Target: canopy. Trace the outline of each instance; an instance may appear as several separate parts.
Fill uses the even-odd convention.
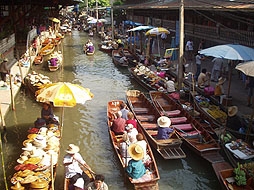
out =
[[[138,23],[136,23],[132,21],[124,21],[124,24],[127,24],[135,26],[140,26],[144,24]]]
[[[94,20],[91,20],[87,23],[89,24],[93,24],[97,23],[98,20],[96,19],[92,19]]]
[[[247,61],[254,60],[254,49],[246,46],[233,44],[227,44],[223,45],[220,45],[212,47],[205,49],[199,51],[199,53],[204,55],[206,56],[210,56],[232,60],[242,60]]]
[[[149,26],[139,26],[134,28],[133,28],[127,31],[127,32],[138,31],[146,30],[154,28],[155,27]]]
[[[60,20],[56,18],[50,17],[48,19],[56,23],[60,23]]]
[[[167,29],[160,27],[156,28],[154,28],[146,32],[145,35],[149,35],[154,36],[161,35],[162,33],[169,34],[170,33]]]
[[[94,17],[91,17],[87,18],[87,22],[88,21],[95,19]]]
[[[105,19],[99,19],[98,22],[105,22],[103,23],[109,22]]]
[[[236,66],[236,69],[242,71],[245,75],[249,76],[254,77],[254,61],[248,61],[250,62],[241,63]]]

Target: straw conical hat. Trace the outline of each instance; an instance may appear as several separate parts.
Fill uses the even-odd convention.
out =
[[[45,180],[43,180],[39,179],[35,181],[30,184],[31,189],[32,188],[39,189],[43,188],[48,187],[48,182]]]
[[[228,116],[232,117],[237,114],[238,110],[238,107],[236,106],[232,106],[228,108]]]
[[[136,160],[137,161],[141,160],[142,158],[143,160],[144,154],[143,148],[139,145],[137,144],[131,144],[128,149],[128,152],[132,159]]]
[[[16,186],[11,186],[11,189],[16,190],[22,190],[26,189],[22,186],[21,185],[18,181],[15,185]]]
[[[158,117],[157,123],[159,126],[160,127],[169,127],[171,124],[171,120],[167,117],[163,116],[159,118]]]

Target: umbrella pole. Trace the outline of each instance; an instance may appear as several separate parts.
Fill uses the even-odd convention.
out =
[[[160,56],[160,47],[158,35],[157,36],[157,40],[158,50],[159,58]]]
[[[62,107],[61,114],[61,138],[62,136],[63,130],[63,126],[64,112],[64,107]]]
[[[150,36],[149,36],[147,44],[147,49],[146,58],[148,59],[149,58],[150,48]]]
[[[4,118],[2,111],[1,102],[0,104],[0,109],[1,123],[2,125],[4,130],[6,130],[6,126]]]
[[[232,65],[232,61],[230,61],[229,68],[230,66],[229,71],[229,79],[228,84],[227,97],[228,98],[229,98],[231,85],[232,75],[232,69],[233,69]],[[228,105],[228,100],[227,98],[226,103],[226,106],[225,107],[229,106]]]
[[[133,47],[134,45],[133,50],[134,55],[136,55],[136,46],[135,35],[135,31],[133,31],[133,36],[134,40]]]
[[[10,87],[11,96],[12,110],[15,111],[16,110],[15,107],[15,102],[13,92],[12,80],[11,73],[9,70]]]
[[[249,120],[248,128],[245,139],[246,142],[250,141],[249,140],[249,136],[251,132],[252,125],[254,117],[254,108],[253,106],[250,122]]]

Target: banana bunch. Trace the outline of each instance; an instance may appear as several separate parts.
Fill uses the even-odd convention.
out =
[[[239,163],[238,162],[238,167],[234,169],[234,173],[237,175],[235,177],[236,183],[239,187],[240,186],[246,185],[247,179],[246,180],[246,175],[243,169],[241,168]]]
[[[254,177],[254,162],[249,163],[241,164],[240,167],[246,169],[246,170],[250,176]]]
[[[216,119],[218,119],[222,122],[224,122],[225,121],[227,117],[226,113],[218,109],[209,109],[207,112],[213,117]]]

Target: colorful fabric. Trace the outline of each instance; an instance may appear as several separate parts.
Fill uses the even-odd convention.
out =
[[[127,126],[128,124],[132,124],[134,127],[135,128],[137,129],[137,122],[134,118],[133,120],[127,120],[126,122]]]

